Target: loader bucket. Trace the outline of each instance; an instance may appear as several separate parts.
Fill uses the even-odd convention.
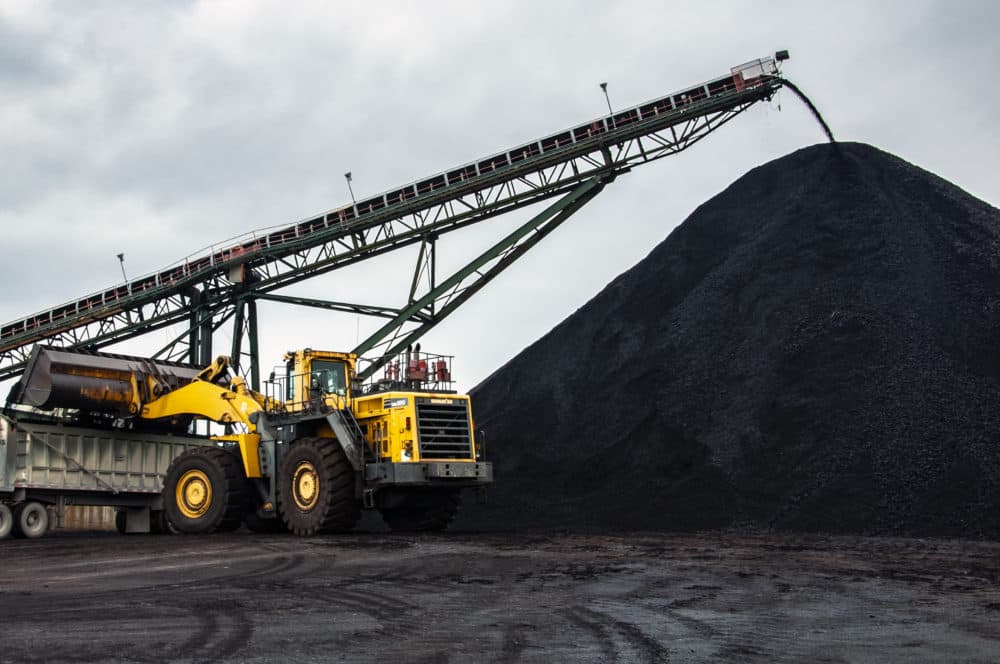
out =
[[[168,391],[189,383],[200,371],[193,365],[114,354],[65,349],[36,345],[33,349],[21,379],[11,390],[7,400],[8,405],[17,404],[45,410],[64,408],[126,416],[134,413],[135,404],[147,402]]]

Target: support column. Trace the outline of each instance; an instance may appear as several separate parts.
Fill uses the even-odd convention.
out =
[[[258,323],[256,299],[250,296],[246,301],[247,309],[248,332],[250,371],[250,385],[252,390],[260,392],[260,385],[259,347],[258,340]]]
[[[245,295],[237,298],[235,302],[233,334],[230,358],[233,370],[238,374],[248,378],[249,386],[256,391],[260,390],[259,348],[258,335],[258,321],[256,299],[250,295]],[[243,339],[245,335],[247,339],[247,352],[243,351]],[[244,356],[248,358],[244,363]]]
[[[213,315],[211,311],[206,307],[199,308],[199,349],[199,360],[197,363],[202,367],[210,365],[213,361],[213,327],[212,323]]]
[[[242,339],[244,330],[245,316],[245,308],[246,300],[239,296],[235,301],[235,307],[232,342],[230,355],[231,367],[235,373],[240,374],[240,369],[242,362]]]
[[[201,291],[196,288],[192,288],[190,293],[189,308],[188,361],[192,364],[199,364],[200,358],[199,333],[200,329],[199,322],[199,317],[201,306],[202,295]]]

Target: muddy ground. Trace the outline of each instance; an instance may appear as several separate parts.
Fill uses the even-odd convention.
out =
[[[522,662],[849,661],[995,662],[1000,655],[1000,543],[855,537],[698,535],[554,536],[452,533],[428,537],[367,533],[302,539],[241,533],[208,537],[122,536],[103,532],[56,532],[38,541],[8,540],[0,543],[0,662],[103,661],[279,662],[290,661]]]

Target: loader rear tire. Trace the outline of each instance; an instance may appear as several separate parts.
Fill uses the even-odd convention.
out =
[[[415,490],[398,506],[381,510],[383,519],[393,532],[424,532],[445,530],[455,518],[461,504],[461,497],[459,492],[452,490]]]
[[[13,514],[9,506],[5,504],[0,504],[0,540],[7,538],[11,534],[13,527]]]
[[[17,506],[13,513],[13,528],[15,535],[30,539],[40,538],[47,532],[49,524],[49,514],[45,507],[37,502],[26,502]]]
[[[293,443],[284,456],[279,471],[277,493],[278,512],[287,528],[296,535],[305,536],[323,532],[342,532],[352,529],[360,518],[360,503],[355,495],[356,479],[355,473],[343,449],[336,440],[320,438],[303,438]]]
[[[218,531],[230,531],[239,527],[242,521],[247,491],[247,484],[240,457],[236,454],[218,447],[205,446],[192,448],[173,460],[167,472],[162,493],[166,515],[178,532],[186,534],[206,534]]]

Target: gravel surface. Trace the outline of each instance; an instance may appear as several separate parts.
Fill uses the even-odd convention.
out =
[[[602,531],[610,529],[717,529],[1000,538],[1000,389],[1000,212],[932,174],[865,144],[825,144],[806,148],[751,171],[699,208],[646,258],[473,390],[477,423],[486,429],[498,480],[489,506],[468,506],[460,523],[468,527]]]
[[[551,536],[453,533],[424,537],[371,534],[307,538],[240,533],[201,537],[55,533],[41,540],[0,542],[0,662],[446,662],[629,663],[718,661],[727,662],[995,662],[1000,640],[996,626],[1000,611],[1000,543],[843,537],[632,534],[628,536]]]

